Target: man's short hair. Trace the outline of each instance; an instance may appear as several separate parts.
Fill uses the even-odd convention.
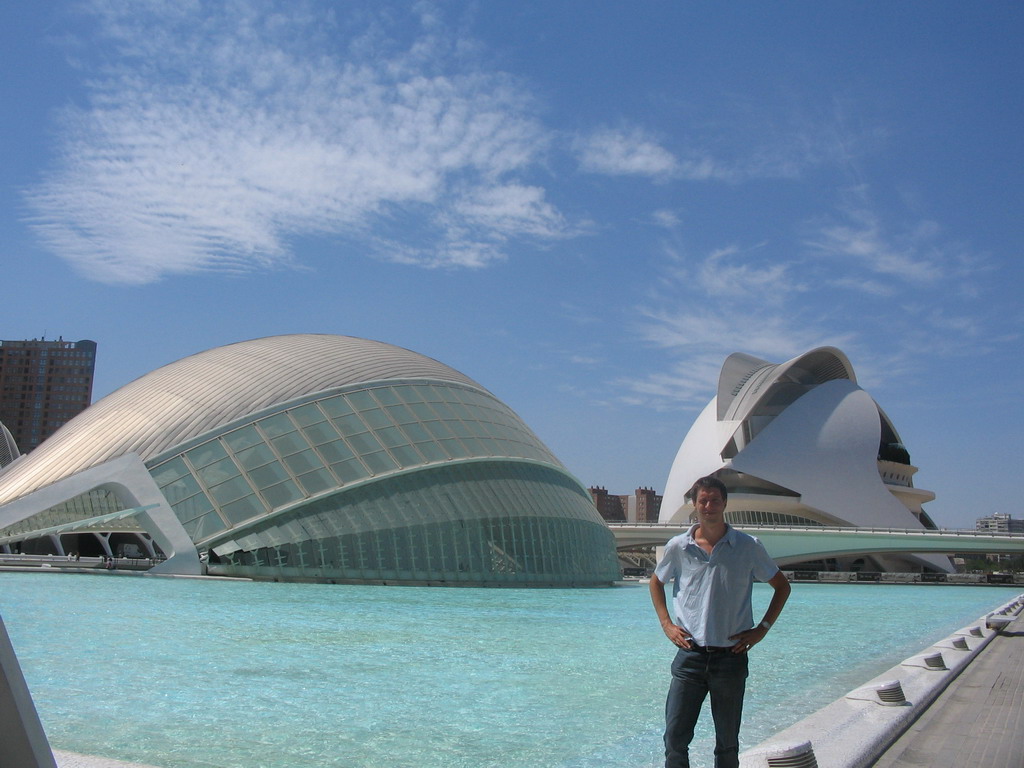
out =
[[[720,492],[723,502],[727,502],[728,498],[728,492],[726,486],[719,478],[710,475],[699,478],[693,485],[686,495],[692,503],[696,503],[697,497],[701,489],[716,489]]]

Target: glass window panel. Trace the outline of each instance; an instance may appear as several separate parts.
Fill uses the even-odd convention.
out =
[[[384,445],[389,448],[394,446],[408,444],[408,440],[402,432],[397,427],[389,427],[377,430],[376,434],[380,441]]]
[[[421,452],[427,461],[432,462],[438,462],[448,460],[447,454],[434,442],[422,442],[416,444],[417,449]]]
[[[329,473],[326,469],[319,469],[312,472],[306,473],[299,476],[299,481],[306,493],[312,495],[337,486],[334,476]]]
[[[308,449],[309,445],[297,431],[292,433],[273,438],[272,443],[274,447],[280,455],[285,456],[304,450]]]
[[[440,402],[430,404],[438,415],[441,418],[445,420],[453,420],[457,419],[457,415],[453,409],[446,403]]]
[[[206,466],[227,456],[225,450],[218,440],[213,440],[187,452],[186,455],[193,466],[198,468]]]
[[[216,485],[239,475],[239,470],[232,459],[225,458],[217,462],[201,469],[197,471],[200,478],[208,487]]]
[[[357,459],[352,459],[331,465],[331,468],[343,483],[354,482],[369,476],[364,466]]]
[[[403,402],[407,403],[419,402],[423,400],[421,396],[411,385],[402,385],[391,387],[392,390]]]
[[[215,486],[210,489],[211,494],[219,505],[223,505],[239,498],[243,496],[251,494],[252,490],[244,478],[239,476],[233,479]]]
[[[424,426],[418,423],[403,424],[402,431],[409,437],[411,442],[417,442],[429,441],[433,439],[431,435]]]
[[[365,432],[367,428],[363,422],[354,414],[347,415],[332,419],[334,423],[343,435],[357,434],[361,432]]]
[[[467,437],[460,440],[464,444],[470,455],[475,456],[486,455],[486,452],[481,442],[475,438]]]
[[[224,436],[224,440],[231,449],[236,453],[257,444],[263,443],[263,439],[257,430],[253,425],[248,425],[240,429],[232,432]]]
[[[294,432],[296,428],[286,413],[281,413],[261,420],[257,422],[259,426],[265,434],[272,438]]]
[[[378,407],[378,405],[372,396],[369,391],[363,390],[347,393],[346,398],[353,407],[359,411]]]
[[[333,425],[325,421],[320,423],[303,428],[303,433],[312,445],[318,445],[339,439],[339,434]]]
[[[441,400],[441,398],[435,389],[428,385],[417,385],[413,387],[419,396],[419,399],[425,402],[437,402]]]
[[[278,507],[301,498],[302,496],[297,486],[290,480],[281,483],[262,490],[262,495],[270,505],[274,508]]]
[[[482,432],[481,437],[492,437],[501,436],[506,433],[506,429],[501,425],[496,423],[479,421],[480,422],[474,422]]]
[[[258,488],[263,489],[271,486],[288,478],[288,475],[280,463],[275,461],[269,464],[251,471],[249,475]]]
[[[390,388],[383,387],[374,389],[374,396],[382,405],[389,406],[399,404],[401,401],[395,392]]]
[[[453,402],[448,404],[448,407],[454,411],[458,417],[467,420],[475,418],[474,415],[467,406],[460,402]]]
[[[472,390],[459,390],[459,396],[462,401],[475,406],[493,408],[495,401],[483,394]]]
[[[405,424],[417,421],[411,410],[405,405],[398,404],[386,407],[386,409],[391,418],[397,423],[401,424]]]
[[[153,477],[157,485],[161,487],[183,476],[190,475],[190,471],[180,457],[176,457],[154,469],[152,472]]]
[[[448,454],[452,458],[462,458],[467,456],[465,449],[455,440],[448,439],[438,441],[442,447]]]
[[[213,506],[204,494],[200,494],[174,504],[173,508],[177,516],[181,521],[186,522],[194,519],[213,510]]]
[[[226,527],[219,515],[214,512],[210,512],[205,515],[193,521],[185,526],[190,535],[195,541],[199,541],[226,529]]]
[[[489,422],[487,426],[491,434],[499,438],[519,440],[522,436],[521,432],[517,430],[507,423],[501,422]]]
[[[420,402],[412,402],[409,406],[419,421],[424,422],[435,420],[438,418],[437,416],[428,404]]]
[[[428,422],[424,425],[433,436],[438,439],[445,438],[449,438],[453,437],[453,432],[445,422],[436,421],[432,422]]]
[[[261,444],[245,450],[237,454],[237,459],[245,469],[250,470],[269,463],[277,459],[267,444]]]
[[[310,448],[306,450],[292,455],[285,458],[285,463],[292,473],[296,475],[322,468],[323,464],[317,456]]]
[[[452,430],[455,436],[462,438],[471,436],[472,433],[470,429],[464,422],[458,421],[452,421],[448,422],[445,422]]]
[[[344,398],[340,396],[334,397],[319,401],[319,405],[329,417],[333,418],[342,416],[352,412],[351,408]]]
[[[392,422],[384,411],[378,408],[365,410],[360,412],[360,416],[371,428],[376,429],[391,426]]]
[[[161,487],[163,494],[172,505],[184,499],[194,495],[201,490],[199,484],[192,475],[187,475]]]
[[[484,454],[488,455],[497,456],[508,455],[509,451],[502,442],[491,438],[482,438],[478,441],[482,447]],[[511,454],[517,455],[518,451]]]
[[[374,474],[379,474],[397,469],[397,464],[389,455],[382,451],[376,452],[362,456],[362,459]]]
[[[371,434],[367,432],[365,433],[350,436],[348,441],[358,455],[381,450],[381,446],[375,437]]]
[[[354,455],[347,445],[341,439],[333,442],[322,444],[317,449],[320,454],[327,462],[331,464],[349,459]]]
[[[251,494],[233,502],[221,506],[221,511],[228,520],[233,525],[260,515],[265,514],[267,510],[259,500]]]
[[[489,433],[482,423],[472,420],[463,422],[471,435],[475,437],[485,437],[489,436]]]
[[[196,535],[196,531],[200,524],[202,517],[194,520],[182,523],[183,526],[186,532],[194,541],[200,538]]]
[[[315,404],[311,403],[289,410],[291,416],[300,427],[305,427],[325,421],[326,417]]]
[[[412,446],[405,445],[401,445],[396,447],[391,448],[391,453],[402,467],[409,467],[416,466],[423,463],[423,459]]]

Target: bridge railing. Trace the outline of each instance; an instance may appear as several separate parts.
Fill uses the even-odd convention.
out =
[[[810,525],[806,526],[778,524],[755,524],[737,523],[734,527],[744,530],[780,530],[837,533],[844,534],[872,533],[924,535],[987,537],[1006,539],[1024,539],[1024,533],[992,531],[981,531],[970,529],[960,529],[890,528],[863,526],[824,526]],[[688,527],[690,523],[608,523],[609,528],[626,528],[675,529]]]

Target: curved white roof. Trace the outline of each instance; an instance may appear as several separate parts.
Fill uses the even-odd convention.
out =
[[[464,384],[487,391],[476,382],[448,366],[420,354],[382,342],[337,335],[301,334],[260,338],[211,349],[161,367],[120,388],[79,414],[32,452],[0,473],[0,504],[88,468],[132,452],[146,460],[185,441],[254,412],[310,394],[365,382],[402,379],[432,379]]]
[[[846,379],[856,383],[856,376],[848,357],[836,347],[820,347],[793,358],[785,363],[773,364],[744,353],[734,353],[727,358],[720,374],[717,397],[718,420],[743,420],[769,395],[772,384],[788,379],[806,384],[819,385],[831,380]]]

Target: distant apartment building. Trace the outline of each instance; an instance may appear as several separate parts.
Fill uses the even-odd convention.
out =
[[[97,344],[90,340],[70,341],[58,340],[0,340],[0,421],[7,429],[22,454],[27,454],[68,421],[88,407],[91,402]]]
[[[596,486],[588,488],[592,499],[602,518],[607,522],[619,522],[653,523],[658,521],[662,497],[650,488],[637,488],[632,495],[617,495],[611,494],[603,487]]]
[[[1024,519],[1014,519],[1009,513],[993,513],[995,514],[976,519],[976,530],[993,533],[1024,533]]]

